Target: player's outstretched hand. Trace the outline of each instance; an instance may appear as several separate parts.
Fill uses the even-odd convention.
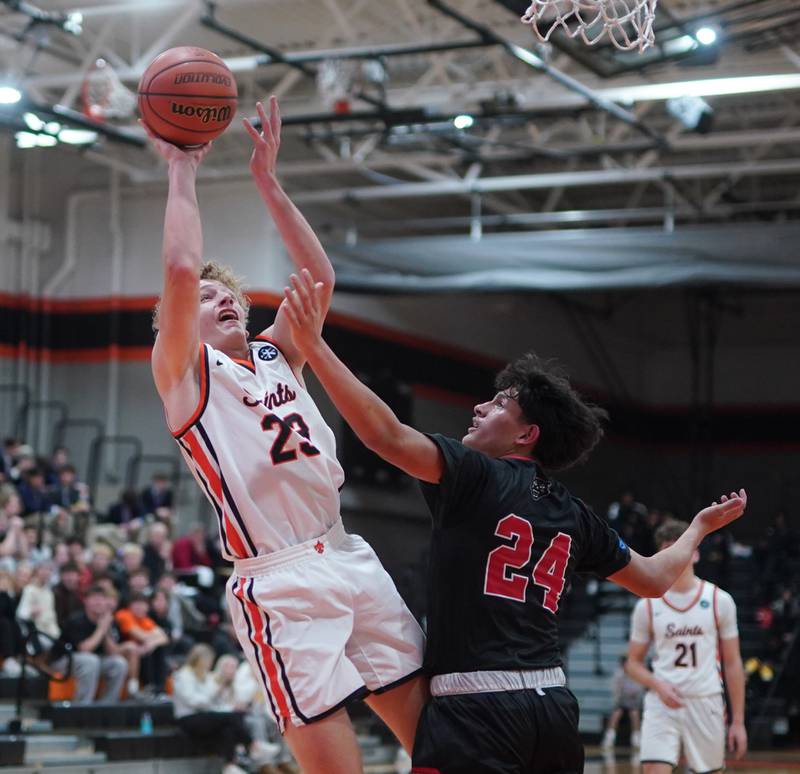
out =
[[[243,125],[253,141],[253,150],[250,161],[250,170],[257,182],[275,175],[277,156],[280,145],[281,119],[276,96],[270,96],[269,101],[269,117],[262,103],[258,101],[256,108],[261,126],[260,132],[255,128],[249,119],[243,119]]]
[[[186,149],[177,146],[164,140],[158,136],[149,128],[145,122],[139,119],[139,123],[142,127],[147,135],[151,146],[160,157],[168,164],[183,161],[189,161],[195,170],[197,168],[211,149],[212,143],[210,142],[198,147]]]
[[[730,752],[734,754],[737,760],[742,758],[747,750],[747,735],[745,727],[742,723],[732,723],[728,730],[728,747]]]
[[[733,491],[730,495],[722,495],[719,502],[715,502],[710,506],[700,511],[695,517],[693,523],[700,527],[704,535],[720,529],[738,518],[744,513],[747,503],[747,495],[744,489],[740,489],[738,493]]]
[[[284,288],[284,299],[282,303],[290,326],[292,338],[295,345],[301,352],[307,354],[320,340],[324,317],[322,296],[325,286],[323,282],[315,282],[309,270],[305,268],[298,274],[289,275],[293,286]]]

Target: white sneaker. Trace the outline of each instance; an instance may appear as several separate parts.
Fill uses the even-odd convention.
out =
[[[1,673],[3,677],[15,678],[19,677],[21,673],[21,667],[18,661],[14,658],[9,657],[4,660]]]
[[[254,765],[261,766],[274,762],[278,757],[282,749],[280,744],[257,740],[252,742],[249,750],[249,754]]]
[[[607,749],[613,748],[615,744],[616,738],[616,731],[612,729],[607,729],[603,737],[601,744],[602,748]]]
[[[631,746],[638,749],[640,746],[640,731],[633,731],[631,734]]]
[[[225,765],[222,771],[222,774],[248,774],[248,772],[240,767],[234,763],[229,763]]]

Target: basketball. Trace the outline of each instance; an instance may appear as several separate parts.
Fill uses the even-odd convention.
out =
[[[157,56],[143,74],[138,87],[138,104],[140,115],[148,127],[162,139],[182,147],[202,145],[216,138],[226,129],[235,114],[237,102],[237,86],[231,71],[221,58],[212,52],[198,47],[185,46],[170,49]]]

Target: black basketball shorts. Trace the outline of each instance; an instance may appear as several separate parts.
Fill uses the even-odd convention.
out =
[[[432,698],[423,710],[417,730],[413,754],[412,774],[551,774],[578,774],[584,770],[584,753],[578,730],[579,709],[577,700],[566,687],[449,695]]]

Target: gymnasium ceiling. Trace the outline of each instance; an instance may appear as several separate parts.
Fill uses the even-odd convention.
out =
[[[277,93],[285,119],[280,169],[288,190],[317,226],[334,239],[526,229],[794,220],[800,210],[800,10],[796,0],[658,0],[655,47],[642,55],[556,38],[552,46],[540,46],[519,19],[525,0],[226,0],[212,4],[191,0],[0,0],[0,68],[41,111],[58,104],[79,112],[82,80],[89,64],[101,56],[111,63],[131,90],[153,55],[171,46],[189,44],[210,48],[228,60],[237,77],[242,114],[253,115],[253,101]],[[58,146],[89,165],[119,169],[133,185],[164,179],[155,157],[134,143],[143,138],[133,118],[112,121],[93,147]],[[385,82],[365,80],[346,117],[335,115],[319,94],[314,73],[321,60],[341,55],[359,56],[369,75],[380,52]],[[203,176],[218,180],[247,177],[248,139],[236,120],[215,146],[204,167]],[[694,87],[713,112],[713,125],[705,135],[689,130],[666,110],[666,96],[683,94],[689,87],[665,85],[703,81]],[[562,85],[540,68],[539,61],[577,80],[597,99],[614,100],[622,119]],[[0,129],[12,133],[21,128],[21,110],[0,107]],[[704,25],[718,31],[717,43],[704,47],[692,36]],[[62,29],[68,13],[82,14],[80,35]],[[452,119],[461,113],[475,117],[472,127],[456,130]],[[516,45],[538,57],[533,66],[513,53]],[[53,153],[34,148],[17,153]]]

